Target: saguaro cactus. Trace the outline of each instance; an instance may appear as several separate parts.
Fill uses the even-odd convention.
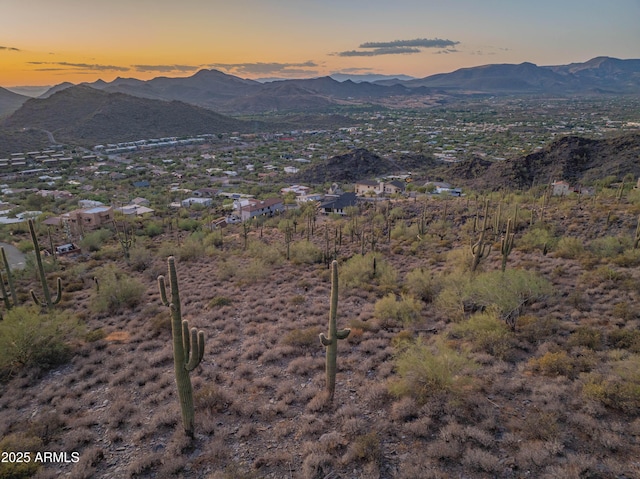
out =
[[[336,374],[337,350],[338,340],[346,339],[349,335],[351,330],[348,328],[340,330],[337,329],[338,282],[338,272],[337,261],[334,260],[331,265],[332,282],[330,303],[329,322],[329,333],[328,337],[323,333],[319,333],[321,343],[326,349],[326,387],[329,394],[329,401],[333,400],[335,390]]]
[[[13,279],[13,275],[11,271],[4,247],[0,247],[0,254],[1,254],[5,272],[5,274],[0,273],[0,284],[1,292],[3,296],[3,300],[8,311],[13,306],[17,305],[17,295]],[[9,287],[9,291],[11,296],[9,297],[5,288],[4,281],[5,275]],[[13,305],[11,302],[12,299]]]
[[[193,439],[194,433],[194,411],[192,387],[190,379],[190,372],[200,364],[204,353],[205,339],[204,332],[193,328],[189,329],[188,321],[182,319],[178,282],[174,257],[170,256],[168,260],[168,270],[171,292],[171,301],[168,301],[164,276],[158,276],[158,283],[162,301],[164,305],[169,307],[171,314],[175,375],[184,428],[187,435]]]
[[[477,242],[471,246],[471,250],[473,257],[471,268],[471,272],[475,272],[481,260],[487,257],[490,253],[492,246],[490,242],[485,242],[485,233],[487,228],[488,212],[489,204],[488,199],[485,203],[484,216],[483,223],[479,238]]]
[[[28,223],[31,237],[34,247],[38,271],[43,291],[44,298],[44,302],[39,299],[33,290],[29,290],[33,301],[38,305],[46,305],[47,309],[52,309],[54,305],[59,303],[62,297],[62,283],[60,278],[58,277],[56,281],[57,287],[57,292],[55,298],[52,299],[47,282],[38,241],[33,220],[29,218]]]
[[[506,270],[506,265],[508,257],[512,250],[515,234],[512,230],[512,219],[510,218],[507,220],[506,231],[503,236],[502,234],[501,241],[501,247],[502,261],[501,268],[503,272]]]

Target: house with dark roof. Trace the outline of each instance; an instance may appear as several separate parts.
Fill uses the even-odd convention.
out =
[[[344,193],[337,197],[328,200],[321,204],[321,211],[325,214],[336,213],[334,214],[344,215],[346,214],[345,209],[348,207],[357,205],[357,197],[356,193],[347,192],[349,193]]]

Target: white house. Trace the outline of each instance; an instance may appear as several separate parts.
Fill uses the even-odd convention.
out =
[[[189,207],[195,204],[196,205],[200,205],[204,207],[208,207],[212,205],[212,199],[210,198],[203,197],[199,198],[195,197],[192,197],[182,200],[181,205],[184,207]]]

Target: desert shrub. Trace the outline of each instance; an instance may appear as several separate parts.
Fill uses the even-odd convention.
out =
[[[555,352],[550,351],[538,358],[533,358],[528,361],[528,365],[531,370],[538,372],[546,376],[569,376],[573,373],[574,365],[571,357],[563,350]]]
[[[609,332],[607,340],[611,348],[622,349],[626,349],[634,353],[640,353],[640,331],[633,329],[618,329]]]
[[[138,305],[142,299],[143,294],[146,288],[140,281],[129,276],[112,265],[109,265],[102,268],[97,275],[99,288],[91,303],[95,311],[103,313],[113,313],[126,308],[132,308]]]
[[[594,287],[601,286],[606,289],[610,289],[614,287],[616,283],[628,278],[628,274],[617,270],[608,265],[602,265],[595,269],[595,270],[583,272],[578,281],[588,287]]]
[[[27,253],[32,251],[34,250],[34,246],[32,240],[22,240],[18,242],[16,246],[19,251],[23,253]]]
[[[383,452],[380,438],[376,432],[371,432],[366,434],[357,436],[352,441],[347,454],[347,457],[366,462],[379,463],[383,460]]]
[[[30,458],[29,462],[3,461],[0,464],[0,479],[24,479],[32,477],[36,474],[40,467],[42,462],[35,462],[35,454],[42,449],[43,446],[40,438],[21,432],[9,434],[0,440],[0,454],[4,453],[29,452]]]
[[[539,343],[552,336],[556,336],[561,326],[558,320],[550,316],[538,317],[531,315],[524,315],[519,317],[516,324],[516,328],[518,336],[532,343]]]
[[[208,308],[214,308],[231,305],[233,301],[229,298],[224,296],[215,296],[210,300],[208,304]]]
[[[399,301],[394,293],[389,293],[375,303],[374,310],[374,317],[380,321],[382,325],[391,326],[396,326],[400,323],[405,326],[416,322],[420,319],[420,315],[422,308],[422,304],[412,296],[402,294]]]
[[[636,415],[640,415],[640,355],[634,355],[625,360],[620,361],[613,365],[610,373],[606,375],[593,373],[587,376],[582,391],[583,395],[591,399],[599,401],[604,405],[613,409],[621,411],[627,414]]]
[[[140,272],[145,270],[152,264],[153,260],[153,256],[151,252],[147,246],[141,244],[137,244],[130,248],[130,264],[132,268],[136,271]]]
[[[432,395],[444,392],[459,392],[472,381],[472,377],[469,373],[476,367],[475,363],[445,343],[442,338],[437,338],[433,344],[428,344],[420,337],[414,344],[405,345],[397,355],[394,362],[398,377],[389,383],[389,391],[396,396],[410,396],[420,403],[426,402]]]
[[[532,252],[536,250],[550,250],[555,246],[558,241],[558,239],[550,229],[545,225],[540,225],[536,224],[531,228],[518,240],[517,248],[525,252]]]
[[[266,244],[260,241],[250,241],[247,248],[248,254],[252,257],[260,260],[269,265],[275,265],[280,264],[283,260],[283,254],[281,250],[278,246]]]
[[[100,230],[93,231],[86,234],[80,242],[81,249],[88,251],[93,252],[100,250],[104,243],[112,237],[112,232],[107,229],[98,229]]]
[[[570,346],[582,346],[594,350],[598,350],[602,348],[603,336],[599,330],[586,326],[579,326],[570,336],[567,343]]]
[[[80,334],[81,328],[79,321],[75,316],[63,311],[54,310],[45,314],[41,312],[40,308],[34,307],[19,306],[8,311],[0,323],[0,374],[9,374],[23,367],[30,367],[34,366],[43,369],[47,369],[63,363],[69,359],[70,349],[70,342]]]
[[[84,338],[86,342],[95,342],[105,338],[106,337],[106,333],[105,332],[102,328],[98,328],[87,333]]]
[[[347,261],[344,264],[340,269],[339,278],[342,287],[346,289],[360,288],[369,290],[376,287],[385,292],[395,289],[397,282],[397,274],[393,267],[379,255],[374,253],[368,253],[365,255],[355,255]],[[374,267],[374,259],[375,261],[375,270]]]
[[[553,293],[553,288],[550,282],[536,273],[526,270],[508,269],[504,272],[498,271],[485,272],[466,279],[463,273],[453,274],[445,280],[445,285],[438,297],[437,304],[448,312],[458,313],[458,318],[461,311],[480,311],[489,309],[494,311],[499,317],[515,328],[518,316],[523,312],[527,304],[545,298]]]
[[[422,268],[418,268],[409,272],[406,277],[405,287],[415,297],[427,302],[431,302],[437,295],[440,285],[437,279],[435,279],[432,271]]]
[[[146,222],[143,230],[143,234],[151,238],[158,236],[163,233],[163,227],[161,223],[157,221],[149,221]]]
[[[185,261],[196,260],[201,258],[205,256],[205,247],[203,243],[201,235],[193,234],[186,238],[182,245],[180,247],[178,251],[178,257],[181,261]]]
[[[621,254],[631,246],[630,239],[626,240],[622,238],[610,236],[593,239],[589,244],[588,249],[599,258],[612,258]]]
[[[265,262],[261,259],[256,259],[247,264],[242,265],[235,273],[237,280],[245,284],[252,284],[268,276],[271,270]]]
[[[476,351],[486,352],[501,359],[506,359],[513,345],[513,334],[505,323],[496,316],[495,312],[483,312],[472,315],[468,320],[454,325],[451,332],[453,336],[463,338],[472,342],[472,348]]]
[[[584,254],[584,248],[583,243],[580,239],[572,237],[562,237],[558,242],[555,249],[555,256],[566,259],[576,259]]]
[[[611,259],[614,264],[621,267],[634,267],[640,265],[640,249],[628,249],[623,252],[617,256]]]
[[[320,344],[319,335],[323,330],[317,326],[300,329],[295,329],[290,331],[284,335],[281,341],[284,345],[294,346],[304,348],[309,348],[317,346]]]
[[[198,220],[190,218],[182,218],[178,220],[178,229],[182,230],[183,231],[191,231],[191,232],[195,231],[200,227],[200,223]]]
[[[305,241],[299,241],[291,244],[290,247],[290,260],[295,264],[313,264],[322,262],[323,256],[322,250],[313,244],[313,243]]]

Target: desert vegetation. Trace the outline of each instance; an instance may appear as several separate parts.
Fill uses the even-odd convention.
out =
[[[430,196],[368,204],[349,210],[349,217],[317,217],[312,232],[301,219],[294,233],[282,221],[295,219],[296,213],[213,232],[197,214],[188,230],[169,227],[169,222],[155,221],[153,235],[145,224],[133,225],[134,242],[127,258],[116,234],[103,234],[81,257],[33,258],[22,271],[11,271],[15,298],[3,270],[4,296],[11,298],[0,322],[0,450],[77,452],[77,462],[49,464],[0,464],[0,477],[125,477],[282,478],[555,478],[628,478],[640,476],[640,254],[636,240],[640,195],[628,185],[621,196],[616,188],[602,188],[591,198],[548,196],[543,189],[439,199]],[[167,275],[167,257],[173,256],[179,274],[180,317],[206,336],[206,348],[190,373],[193,413],[186,428],[175,376],[171,313],[165,305],[175,286],[158,290],[158,276]],[[324,351],[334,333],[340,338],[333,376],[335,387],[328,390]],[[60,300],[34,304],[28,291],[61,283]],[[30,242],[31,232],[23,228],[11,236],[12,243]],[[46,229],[36,221],[32,235],[43,239]],[[338,276],[332,298],[332,261],[336,261]],[[326,329],[330,313],[338,322]]]

